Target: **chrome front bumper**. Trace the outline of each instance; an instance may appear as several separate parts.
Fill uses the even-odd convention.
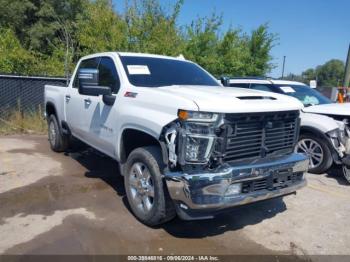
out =
[[[242,205],[258,201],[292,193],[306,185],[304,174],[308,168],[308,160],[306,156],[302,154],[294,153],[290,155],[271,159],[259,159],[253,163],[234,166],[226,165],[214,170],[206,172],[190,174],[178,172],[172,172],[164,174],[169,193],[176,204],[177,209],[180,216],[185,219],[191,219],[193,212],[212,211],[220,210],[235,206]],[[243,192],[233,195],[227,195],[227,190],[229,186],[240,182],[244,186],[248,186],[248,191]],[[256,190],[253,185],[258,181],[264,181],[266,188],[259,188]],[[199,215],[202,217],[211,217],[211,215]]]

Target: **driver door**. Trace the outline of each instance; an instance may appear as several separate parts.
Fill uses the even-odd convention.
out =
[[[84,128],[84,122],[87,117],[91,114],[91,110],[94,106],[90,104],[88,105],[89,100],[89,96],[79,94],[78,88],[79,84],[79,80],[78,75],[79,69],[86,68],[92,68],[97,69],[100,58],[92,58],[90,59],[86,59],[81,61],[77,70],[73,81],[68,88],[67,93],[65,97],[66,109],[66,118],[69,126],[74,136],[75,136],[84,141],[86,141],[87,134]]]
[[[94,147],[103,152],[111,156],[114,155],[116,136],[116,121],[118,121],[115,108],[117,101],[110,105],[104,103],[102,94],[99,96],[93,96],[89,98],[91,102],[90,106],[91,108],[87,111],[83,121],[83,126],[84,132]],[[120,82],[118,73],[112,57],[103,56],[100,60],[98,65],[99,77],[99,86],[106,86],[111,88],[112,96],[116,96],[120,87]]]

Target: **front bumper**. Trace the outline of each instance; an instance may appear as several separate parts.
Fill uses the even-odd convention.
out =
[[[302,154],[294,153],[290,155],[268,159],[260,159],[252,163],[233,166],[227,164],[212,171],[190,174],[179,172],[170,172],[165,174],[165,178],[169,193],[176,205],[179,216],[184,219],[195,219],[212,217],[215,212],[231,207],[242,205],[258,201],[272,198],[292,193],[306,185],[304,174],[308,168],[308,160],[306,156]],[[227,195],[227,190],[229,186],[240,182],[242,186],[240,193],[233,195]]]

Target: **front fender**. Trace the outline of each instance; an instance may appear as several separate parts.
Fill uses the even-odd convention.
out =
[[[301,118],[301,128],[306,127],[311,127],[320,132],[324,134],[335,129],[339,128],[339,126],[336,121],[332,118],[324,115],[315,114],[311,113],[307,113],[301,112],[300,116]]]

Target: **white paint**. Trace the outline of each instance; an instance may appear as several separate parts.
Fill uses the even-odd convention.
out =
[[[0,254],[4,253],[8,249],[13,247],[19,244],[25,243],[32,240],[36,237],[42,234],[51,230],[55,227],[61,225],[66,218],[72,215],[80,215],[88,219],[96,219],[94,213],[88,211],[84,208],[80,208],[76,209],[72,209],[60,211],[56,211],[53,215],[49,216],[39,215],[41,214],[30,215],[24,216],[21,212],[13,217],[5,218],[4,223],[0,225]]]
[[[319,114],[326,114],[342,116],[347,117],[350,115],[350,103],[333,103],[331,104],[327,104],[310,106],[303,109],[304,112]]]
[[[164,126],[175,120],[179,109],[208,112],[231,113],[274,112],[293,110],[300,110],[303,106],[297,99],[283,95],[254,90],[249,90],[218,86],[206,86],[172,85],[158,88],[138,87],[131,84],[128,79],[127,71],[132,74],[150,74],[148,67],[143,65],[130,65],[126,71],[119,57],[124,56],[137,56],[161,58],[191,63],[190,61],[184,61],[178,58],[144,54],[107,52],[90,55],[82,58],[79,62],[71,78],[74,79],[80,62],[85,59],[106,56],[113,60],[121,82],[120,88],[113,106],[105,105],[102,96],[88,96],[79,94],[77,88],[73,88],[72,83],[75,81],[70,81],[68,88],[49,85],[45,85],[45,103],[49,102],[55,105],[58,118],[67,122],[73,135],[84,142],[116,160],[120,160],[122,132],[127,128],[132,128],[145,132],[158,139]],[[134,92],[138,94],[136,98],[124,97],[125,92]],[[254,99],[257,96],[269,96],[276,99],[273,100]],[[246,100],[238,99],[242,96],[246,97],[250,96],[252,99]],[[88,97],[90,101],[89,106],[85,106],[85,101]],[[208,73],[208,77],[215,78]],[[65,96],[71,97],[68,101]]]

